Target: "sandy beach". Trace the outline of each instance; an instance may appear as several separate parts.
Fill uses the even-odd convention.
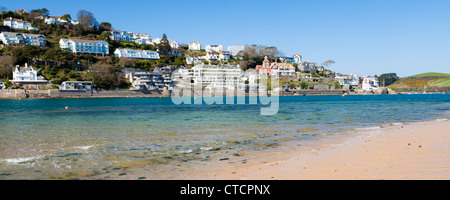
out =
[[[362,130],[349,135],[325,139],[318,144],[304,145],[293,151],[287,152],[274,152],[258,154],[249,154],[233,158],[228,162],[216,162],[191,170],[187,170],[171,177],[171,179],[241,180],[321,180],[325,179],[354,180],[385,180],[450,179],[450,121],[443,119],[426,122],[420,122],[404,124],[395,123],[391,126],[375,129]]]

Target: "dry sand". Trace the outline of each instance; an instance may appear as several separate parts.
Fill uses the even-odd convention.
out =
[[[450,179],[450,120],[436,120],[435,121],[404,124],[396,125],[377,129],[360,131],[350,135],[326,139],[318,144],[312,144],[300,147],[294,151],[286,152],[277,152],[263,153],[259,155],[246,155],[230,159],[231,162],[215,162],[199,167],[194,170],[188,170],[173,176],[169,179],[243,180],[307,180],[336,179],[343,180],[366,179],[370,180],[391,179]]]

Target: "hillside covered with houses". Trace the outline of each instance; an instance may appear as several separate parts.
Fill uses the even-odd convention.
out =
[[[67,86],[71,89],[85,89],[83,85],[88,85],[89,89],[160,90],[173,88],[172,72],[179,69],[182,74],[193,79],[193,84],[228,86],[228,83],[249,82],[249,77],[245,77],[244,72],[279,76],[280,89],[287,90],[364,90],[371,91],[381,86],[376,76],[360,76],[353,74],[348,75],[335,72],[329,69],[335,61],[328,60],[321,63],[306,61],[299,53],[289,56],[281,56],[276,46],[238,44],[225,47],[220,44],[201,44],[198,37],[186,43],[174,40],[165,34],[161,36],[154,36],[149,33],[138,33],[125,30],[116,30],[110,22],[97,22],[93,13],[81,9],[75,17],[68,14],[60,16],[52,16],[49,10],[44,8],[28,11],[21,9],[13,11],[2,11],[0,21],[0,88],[25,88],[46,82],[38,87],[31,87],[27,89],[63,89]]]

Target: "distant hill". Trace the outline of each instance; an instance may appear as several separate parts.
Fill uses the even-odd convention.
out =
[[[411,76],[402,78],[393,84],[388,87],[398,92],[421,92],[425,91],[430,92],[450,92],[450,74],[433,72],[427,72],[429,73],[424,73]]]
[[[407,77],[404,78],[417,77],[450,77],[450,74],[443,73],[433,72],[426,72],[428,73],[424,73],[411,76]]]

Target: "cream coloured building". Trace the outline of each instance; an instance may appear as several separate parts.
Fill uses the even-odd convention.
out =
[[[225,88],[233,88],[238,85],[243,83],[242,78],[241,79],[243,73],[239,66],[229,65],[215,66],[217,65],[209,65],[199,64],[189,69],[185,68],[181,68],[174,72],[175,82],[179,87],[194,86],[200,86],[212,88],[220,87]]]
[[[187,45],[189,45],[189,50],[201,50],[201,43],[199,42],[194,41],[192,42],[191,42]]]
[[[139,59],[147,59],[145,60],[154,59],[160,59],[160,57],[159,53],[155,51],[146,50],[142,50],[124,49],[116,49],[114,53],[115,56],[121,58],[125,57]]]
[[[107,42],[100,40],[93,40],[73,39],[60,39],[60,48],[68,50],[68,51],[76,54],[81,53],[93,54],[95,55],[108,56],[109,54],[109,45]]]

